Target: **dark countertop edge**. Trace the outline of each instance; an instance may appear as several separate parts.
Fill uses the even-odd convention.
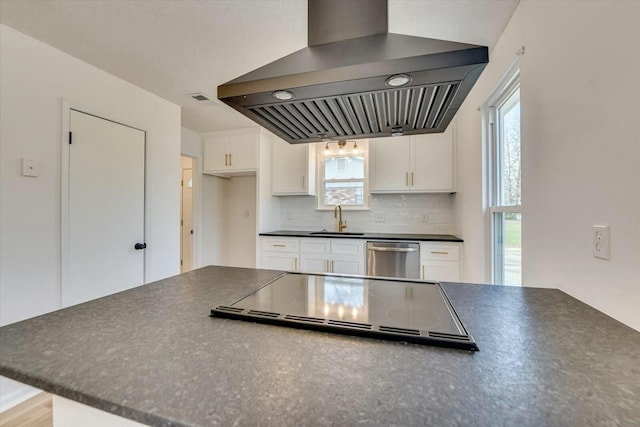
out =
[[[36,388],[49,393],[59,396],[104,412],[146,425],[157,425],[183,427],[187,426],[174,420],[168,419],[166,417],[158,416],[115,402],[98,398],[88,394],[58,384],[53,381],[39,378],[31,374],[22,373],[10,368],[0,365],[0,375],[4,377]]]
[[[362,235],[356,235],[348,234],[342,235],[329,232],[326,234],[314,234],[310,231],[282,230],[259,233],[259,236],[290,237],[311,238],[343,238],[347,239],[376,240],[430,241],[451,242],[465,242],[459,237],[454,235],[398,233],[365,233]]]

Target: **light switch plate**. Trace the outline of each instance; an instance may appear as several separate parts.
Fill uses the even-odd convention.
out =
[[[593,256],[597,258],[608,260],[610,259],[610,226],[605,224],[606,225],[593,225],[592,229],[593,237]]]
[[[35,160],[25,159],[27,158],[22,158],[21,161],[21,172],[22,176],[33,177],[37,177],[38,175],[38,170],[37,165]]]

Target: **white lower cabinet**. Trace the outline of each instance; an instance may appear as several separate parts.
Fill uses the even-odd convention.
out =
[[[337,239],[314,238],[310,239],[301,239],[300,244],[300,270],[306,272],[346,274],[351,274],[360,275],[365,274],[364,241],[356,239]]]
[[[361,275],[366,275],[365,248],[366,241],[359,239],[345,239],[280,237],[262,236],[261,241],[261,268],[311,273],[327,273]],[[421,271],[420,277],[424,280],[455,281],[461,281],[460,267],[462,260],[462,244],[455,242],[420,242]]]
[[[261,237],[261,268],[273,269],[311,273],[328,273],[364,275],[366,266],[364,252],[365,241],[359,239],[297,238]]]
[[[420,242],[421,268],[420,278],[424,280],[451,281],[455,282],[461,280],[460,268],[462,259],[462,244],[454,242]]]
[[[292,271],[299,271],[299,239],[295,238],[265,237],[261,237],[261,268],[270,269]]]
[[[340,257],[333,255],[331,262],[331,272],[339,274],[364,275],[366,270],[366,264],[364,258],[350,256],[348,257]]]

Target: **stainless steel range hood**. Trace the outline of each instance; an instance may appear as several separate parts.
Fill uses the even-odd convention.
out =
[[[387,33],[387,0],[309,0],[309,46],[237,78],[218,87],[218,98],[238,111],[290,143],[303,143],[342,139],[365,138],[443,132],[446,128],[488,62],[488,48],[484,46]]]

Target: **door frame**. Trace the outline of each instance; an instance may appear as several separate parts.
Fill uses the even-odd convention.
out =
[[[198,169],[198,164],[199,158],[188,154],[181,153],[180,158],[184,157],[189,158],[191,162],[192,180],[192,184],[191,217],[193,233],[191,240],[191,266],[189,271],[196,269],[199,264],[197,261],[197,232],[199,228],[197,221],[198,221],[197,208],[197,202],[196,198],[199,193],[199,183],[197,180],[196,170]],[[183,214],[182,210],[183,204],[183,193],[184,189],[181,185],[180,198],[181,221],[183,218]],[[182,254],[183,250],[182,245],[183,243],[182,228],[181,224],[180,251],[180,256],[182,261]],[[180,178],[182,181],[182,171],[185,170],[180,167]],[[182,270],[182,264],[181,267],[181,272]]]
[[[143,219],[144,223],[143,230],[143,242],[150,235],[149,230],[150,219],[147,207],[149,202],[147,158],[148,156],[147,131],[133,125],[104,117],[111,115],[105,112],[96,112],[94,108],[69,103],[66,99],[61,99],[61,132],[60,136],[61,158],[61,173],[60,238],[60,285],[58,295],[58,306],[62,308],[62,294],[64,285],[69,279],[69,205],[70,165],[70,150],[69,146],[70,118],[72,110],[140,131],[144,133],[144,181],[143,186],[144,196]],[[147,250],[145,249],[143,256],[143,284],[146,283]]]

